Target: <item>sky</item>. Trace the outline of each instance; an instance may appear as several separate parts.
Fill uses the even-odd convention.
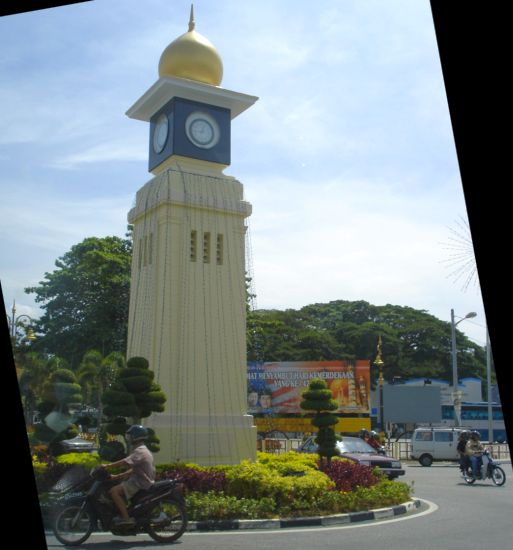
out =
[[[197,0],[194,4],[196,29],[215,45],[223,60],[224,76],[220,87],[260,97],[254,106],[232,121],[232,164],[224,172],[240,180],[254,212],[248,220],[248,261],[258,308],[286,309],[335,300],[364,300],[376,305],[393,304],[421,309],[449,323],[452,308],[458,322],[470,311],[478,316],[462,321],[457,327],[479,345],[485,345],[486,324],[479,284],[471,275],[474,263],[466,210],[429,0],[327,0],[315,3],[299,0]],[[126,111],[158,78],[158,58],[169,43],[187,30],[191,2],[183,0],[96,0],[91,2],[1,17],[0,26],[0,278],[7,309],[16,301],[16,313],[39,317],[41,310],[24,288],[38,284],[55,266],[55,260],[88,236],[124,235],[137,190],[152,178],[147,169],[149,124],[126,117]]]

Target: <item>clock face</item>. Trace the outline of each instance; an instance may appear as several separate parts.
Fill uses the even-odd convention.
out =
[[[220,129],[215,119],[207,113],[201,112],[193,112],[186,118],[185,126],[186,134],[191,143],[200,148],[209,149],[213,147],[219,142],[220,136]]]
[[[166,114],[162,114],[157,120],[154,131],[153,138],[153,148],[155,153],[159,154],[164,149],[167,139],[169,131],[169,123],[168,118]]]

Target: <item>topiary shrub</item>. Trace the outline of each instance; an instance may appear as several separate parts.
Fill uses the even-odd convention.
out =
[[[143,357],[138,356],[134,356],[134,357],[129,358],[126,364],[127,368],[140,369],[149,369],[149,363],[147,359]]]
[[[100,439],[107,441],[109,435],[119,435],[124,437],[126,432],[130,426],[127,422],[125,417],[115,417],[101,426],[100,433]]]
[[[151,428],[147,427],[148,433],[148,437],[145,443],[148,448],[152,453],[156,453],[160,451],[160,441],[154,430]]]
[[[166,396],[159,385],[153,381],[155,374],[150,370],[148,361],[143,357],[131,357],[127,362],[125,368],[118,369],[116,380],[103,394],[104,413],[109,419],[105,429],[106,433],[122,435],[116,424],[115,417],[123,417],[123,423],[126,418],[130,418],[134,424],[140,424],[142,419],[149,417],[152,413],[163,412],[165,408]],[[151,429],[147,443],[148,448],[155,453],[160,450],[160,443],[155,431]],[[123,430],[123,436],[126,430],[127,425]]]
[[[99,453],[100,458],[105,461],[110,462],[114,462],[122,459],[127,456],[124,445],[118,441],[106,441],[100,446]]]
[[[300,403],[300,408],[307,411],[316,411],[311,423],[319,430],[315,441],[318,445],[319,463],[320,469],[323,470],[325,456],[329,467],[332,457],[341,454],[336,446],[338,439],[334,431],[333,426],[337,424],[338,418],[330,412],[338,409],[338,403],[333,398],[332,392],[328,387],[326,381],[319,378],[313,378],[310,383],[307,390],[302,393],[302,400]]]

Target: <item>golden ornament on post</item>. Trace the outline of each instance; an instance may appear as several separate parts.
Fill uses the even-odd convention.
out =
[[[380,412],[379,417],[380,431],[384,434],[384,414],[383,393],[383,389],[384,381],[383,372],[384,362],[381,356],[381,350],[382,344],[381,335],[379,335],[378,340],[377,351],[377,355],[375,360],[373,364],[378,367],[379,375],[378,381],[379,387]]]

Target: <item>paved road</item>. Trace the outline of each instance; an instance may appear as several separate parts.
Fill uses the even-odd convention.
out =
[[[124,539],[106,534],[94,534],[82,547],[94,550],[139,550],[171,548],[185,550],[256,550],[276,548],[280,550],[343,549],[374,550],[378,547],[385,548],[416,550],[472,550],[510,548],[513,535],[513,471],[510,463],[503,465],[507,478],[506,486],[496,487],[489,481],[478,482],[470,487],[461,478],[457,467],[453,465],[435,465],[426,469],[412,462],[405,465],[406,474],[401,480],[414,485],[414,497],[436,503],[435,510],[427,513],[377,522],[330,528],[308,528],[221,533],[187,533],[174,545],[159,544],[144,536]],[[47,537],[48,549],[63,548],[51,535]]]

